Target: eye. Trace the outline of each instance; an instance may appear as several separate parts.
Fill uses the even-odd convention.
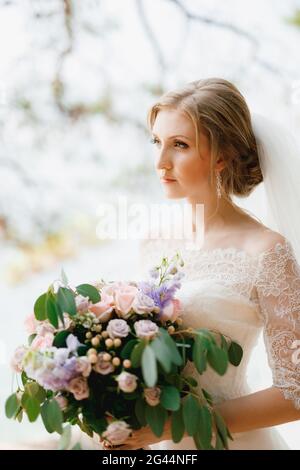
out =
[[[183,147],[179,147],[183,149],[188,148],[188,145],[181,141],[177,140],[176,139],[175,144],[178,144]],[[156,139],[155,137],[150,139],[150,143],[155,144],[159,142],[157,138]]]
[[[175,143],[179,143],[177,144],[184,146],[180,148],[186,148],[189,146],[183,142],[177,140],[176,142],[175,140]]]

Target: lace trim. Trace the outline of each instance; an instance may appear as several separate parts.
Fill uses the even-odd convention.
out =
[[[264,337],[269,363],[272,370],[274,386],[280,388],[285,398],[293,401],[295,408],[300,410],[300,365],[292,358],[295,351],[294,341],[300,339],[300,267],[297,261],[292,247],[289,241],[285,239],[283,243],[277,243],[260,257],[259,270],[256,282],[256,287],[262,314],[264,318]]]

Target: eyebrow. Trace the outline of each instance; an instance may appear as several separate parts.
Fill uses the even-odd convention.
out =
[[[170,136],[168,139],[174,138],[177,137],[182,137],[186,139],[192,141],[190,140],[193,140],[188,137],[183,135],[172,135],[174,136]],[[152,132],[153,136],[158,137],[155,133]]]

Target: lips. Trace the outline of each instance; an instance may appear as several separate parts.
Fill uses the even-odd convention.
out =
[[[169,178],[161,178],[162,181],[177,181],[175,179]]]

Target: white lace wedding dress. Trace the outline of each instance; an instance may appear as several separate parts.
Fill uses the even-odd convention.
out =
[[[207,250],[191,250],[187,248],[185,240],[155,240],[149,239],[141,241],[140,254],[141,272],[147,274],[147,270],[161,262],[162,256],[172,256],[178,249],[186,265],[182,268],[185,273],[178,296],[182,303],[184,326],[217,330],[233,339],[242,346],[244,354],[241,364],[237,367],[230,365],[225,375],[221,377],[210,368],[200,376],[189,361],[183,373],[196,376],[200,386],[212,394],[216,403],[250,393],[247,377],[247,368],[251,354],[262,328],[269,365],[272,371],[273,385],[280,388],[286,399],[293,400],[295,407],[300,409],[300,364],[296,365],[291,356],[296,350],[291,348],[293,341],[300,338],[300,269],[290,244],[285,237],[284,242],[278,242],[271,248],[257,255],[250,254],[245,251],[230,247]],[[247,432],[233,434],[234,441],[229,440],[229,449],[288,449],[289,447],[274,427],[269,427]],[[195,449],[192,437],[187,437],[177,444],[170,441],[163,441],[149,447],[153,449]]]

